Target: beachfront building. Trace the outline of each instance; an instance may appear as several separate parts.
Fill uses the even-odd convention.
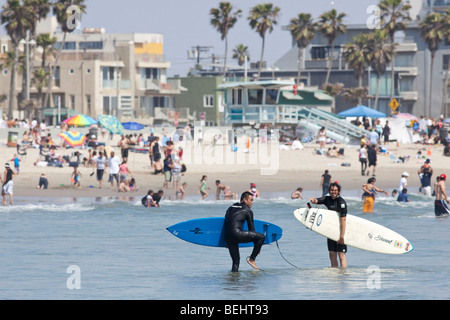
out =
[[[212,77],[184,77],[174,78],[179,80],[183,89],[182,93],[174,98],[175,109],[177,113],[183,114],[183,110],[187,110],[191,113],[187,117],[189,121],[198,120],[203,122],[207,126],[214,126],[223,124],[224,101],[223,92],[222,90],[218,90],[219,86],[223,81],[223,77],[219,76]]]
[[[152,123],[156,108],[170,109],[174,107],[174,97],[181,92],[180,80],[167,78],[166,73],[171,64],[165,60],[163,52],[163,35],[147,33],[109,34],[102,28],[77,30],[68,34],[63,44],[63,33],[57,31],[57,24],[52,22],[52,18],[40,24],[39,33],[48,33],[57,38],[55,49],[62,47],[47,105],[41,107],[39,101],[44,101],[33,81],[30,82],[30,97],[37,105],[37,117],[46,119],[49,124],[54,124],[73,114],[85,114],[95,118],[99,115],[108,114],[116,116],[120,119],[137,118],[142,122]],[[14,107],[14,117],[21,118],[27,116],[20,106],[23,99],[23,78],[26,72],[18,72],[16,77],[15,92],[18,98]],[[2,102],[3,112],[7,111],[11,71],[7,68],[2,69],[0,79],[0,94],[7,100]],[[42,49],[30,46],[30,75],[41,65]],[[1,36],[0,45],[3,61],[6,57],[6,52],[13,49],[8,36]],[[22,44],[19,49],[21,54],[26,53],[26,44]],[[47,58],[52,67],[55,61],[55,56]],[[43,90],[45,96],[47,90],[46,86]]]

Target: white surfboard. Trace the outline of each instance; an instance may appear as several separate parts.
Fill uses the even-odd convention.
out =
[[[346,229],[344,237],[344,241],[346,245],[373,252],[388,254],[403,254],[412,251],[415,247],[404,237],[392,230],[373,222],[353,215],[347,214],[346,219]],[[300,208],[294,211],[295,218],[309,229],[319,234],[332,240],[337,241],[340,234],[340,226],[339,215],[337,212],[323,209],[311,208]]]

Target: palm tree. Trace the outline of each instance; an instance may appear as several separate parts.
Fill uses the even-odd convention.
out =
[[[250,55],[248,51],[248,46],[246,46],[243,44],[239,44],[233,49],[233,53],[232,58],[238,60],[238,65],[240,66],[244,65],[245,61],[245,57],[247,57],[247,62],[250,58]]]
[[[17,69],[19,54],[19,41],[25,38],[28,30],[30,30],[33,18],[32,17],[33,14],[26,6],[22,5],[20,0],[8,0],[6,4],[2,7],[3,11],[1,13],[1,22],[5,27],[6,31],[10,38],[14,49],[10,88],[8,114],[7,113],[8,118],[13,118],[13,110],[15,102],[15,86]]]
[[[346,13],[337,13],[336,9],[333,9],[328,12],[323,13],[319,18],[319,29],[322,34],[328,39],[328,43],[331,47],[331,51],[328,63],[328,69],[325,84],[328,84],[332,66],[334,51],[334,46],[335,40],[339,34],[345,34],[347,30],[347,26],[343,22],[344,17],[346,17]]]
[[[357,89],[363,89],[363,79],[366,69],[367,65],[369,65],[369,57],[368,46],[369,36],[366,34],[362,33],[352,38],[352,42],[345,45],[343,55],[350,67],[354,70],[354,74],[358,81],[358,87],[355,89],[355,92],[361,92],[361,90],[356,90]],[[363,95],[358,94],[358,104],[361,104],[362,102]]]
[[[307,13],[300,13],[297,18],[293,18],[290,20],[289,29],[291,33],[297,44],[298,50],[298,64],[297,85],[299,85],[300,81],[301,70],[304,50],[309,44],[315,35],[316,25],[311,18],[311,14]]]
[[[408,21],[412,21],[409,15],[409,10],[411,9],[411,5],[407,4],[403,4],[404,0],[381,0],[379,5],[381,12],[381,17],[382,25],[384,22],[384,28],[387,32],[391,45],[394,45],[394,36],[397,31],[406,30]],[[391,87],[390,98],[392,101],[394,94],[394,55],[391,61]],[[385,19],[389,17],[389,21]]]
[[[435,56],[440,44],[444,38],[445,34],[443,27],[443,20],[440,13],[432,13],[427,15],[425,19],[419,25],[419,30],[421,31],[421,35],[426,43],[431,53],[430,72],[430,77],[428,107],[428,116],[431,117],[431,95],[432,89],[433,69]]]
[[[213,8],[210,10],[210,14],[212,17],[210,22],[217,30],[221,35],[221,41],[225,40],[224,70],[223,76],[225,77],[227,68],[227,62],[228,40],[228,34],[229,30],[234,26],[238,19],[241,15],[242,10],[238,9],[237,11],[233,12],[232,11],[233,8],[231,3],[227,2],[220,2],[219,8]]]
[[[46,107],[51,93],[51,89],[53,80],[56,75],[57,67],[61,53],[63,49],[66,39],[67,33],[74,32],[75,28],[68,26],[69,19],[72,15],[72,12],[68,11],[69,7],[74,5],[78,7],[80,13],[86,13],[86,5],[84,4],[85,0],[57,0],[53,5],[53,14],[56,15],[57,20],[61,27],[64,33],[63,35],[63,39],[58,49],[58,52],[49,78],[47,91],[45,96],[44,103],[41,107]]]
[[[280,8],[277,6],[274,7],[272,3],[264,3],[266,4],[255,5],[250,11],[250,13],[247,19],[250,21],[249,23],[252,29],[255,29],[257,33],[261,36],[262,40],[262,47],[260,61],[258,71],[258,80],[260,77],[261,71],[264,53],[266,31],[273,32],[273,26],[277,24],[277,20],[279,16]]]
[[[36,39],[36,46],[42,48],[42,61],[41,66],[44,70],[48,69],[47,66],[47,58],[49,55],[53,55],[55,52],[54,44],[56,43],[57,39],[56,37],[52,37],[47,33],[42,33],[44,34],[39,34]]]
[[[375,100],[374,109],[377,109],[378,104],[380,81],[382,75],[386,72],[387,66],[391,61],[394,50],[392,44],[386,44],[387,34],[386,30],[381,29],[375,31],[377,32],[369,34],[368,45],[369,57],[370,65],[373,71],[377,77],[377,84]]]

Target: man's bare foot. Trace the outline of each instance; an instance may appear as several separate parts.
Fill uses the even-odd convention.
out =
[[[259,271],[259,269],[256,264],[255,260],[253,260],[249,258],[247,258],[247,263],[251,265],[254,269],[254,270]]]

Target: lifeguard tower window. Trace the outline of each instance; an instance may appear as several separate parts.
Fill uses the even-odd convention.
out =
[[[263,89],[248,89],[248,104],[251,105],[261,105],[263,102]]]
[[[232,92],[232,105],[242,105],[242,89],[233,89]]]
[[[265,105],[266,104],[276,104],[277,102],[278,90],[274,89],[266,89]]]

